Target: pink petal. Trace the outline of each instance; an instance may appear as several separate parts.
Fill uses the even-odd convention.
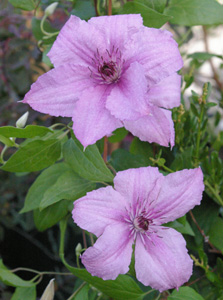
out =
[[[43,113],[49,114],[53,116],[57,116],[72,117],[75,104],[83,90],[90,87],[91,82],[87,75],[89,71],[88,69],[81,66],[75,65],[71,65],[67,64],[51,70],[39,77],[37,81],[33,85],[32,83],[31,89],[25,96],[23,103],[28,103],[33,109]]]
[[[123,223],[116,225],[114,224],[106,227],[104,232],[101,237],[97,240],[93,247],[88,248],[85,252],[82,257],[82,262],[88,271],[94,276],[100,277],[105,280],[114,279],[120,274],[124,274],[128,272],[131,259],[133,239],[134,238],[129,236],[129,229],[127,225]]]
[[[112,224],[116,224],[121,223],[126,214],[125,205],[126,207],[126,200],[117,192],[110,186],[109,187],[103,188],[90,192],[84,197],[74,202],[74,208],[72,213],[74,221],[83,229],[93,233],[97,236],[101,235],[104,231],[106,226]]]
[[[184,170],[173,173],[166,176],[161,179],[157,183],[156,189],[160,191],[157,200],[153,204],[157,213],[154,213],[153,217],[157,220],[162,219],[161,223],[166,223],[174,220],[178,218],[183,216],[196,205],[199,205],[202,199],[202,193],[204,190],[203,178],[203,174],[200,168],[195,168],[197,169]]]
[[[109,135],[117,128],[123,126],[120,121],[113,117],[110,113],[105,107],[105,102],[108,95],[110,91],[110,87],[106,85],[102,85],[94,88],[90,88],[84,92],[81,96],[80,100],[76,104],[75,109],[73,115],[73,129],[76,136],[85,148],[86,147],[91,144],[93,144],[98,140],[102,138],[107,135]]]
[[[106,48],[105,49],[104,40],[102,34],[93,26],[75,16],[71,15],[69,19],[61,30],[48,55],[54,66],[58,66],[65,63],[69,63],[80,64],[86,66],[90,66],[97,50],[104,52]]]
[[[104,16],[92,18],[87,22],[93,25],[103,34],[104,38],[104,42],[108,50],[111,51],[114,46],[115,50],[117,48],[121,51],[126,48],[126,44],[131,38],[133,33],[136,32],[139,28],[143,26],[143,22],[141,15],[137,14],[127,15]]]
[[[130,131],[133,135],[139,137],[141,141],[146,141],[151,143],[154,142],[167,147],[169,146],[169,142],[172,147],[174,146],[175,133],[174,130],[174,125],[172,120],[170,111],[153,106],[149,106],[150,114],[144,116],[139,119],[135,121],[127,121],[127,120],[123,122],[126,129]]]
[[[123,54],[126,60],[126,63],[129,64],[134,61],[138,61],[144,67],[148,82],[150,86],[156,84],[163,79],[169,76],[177,71],[183,67],[183,61],[179,52],[177,43],[174,40],[171,33],[167,31],[163,31],[159,29],[144,27],[139,30],[139,32],[132,37],[133,42],[129,43],[129,44],[126,50]]]
[[[189,280],[189,279],[192,274],[192,267],[193,263],[187,252],[186,243],[181,234],[171,228],[164,230],[160,229],[158,232],[159,237],[154,234],[148,238],[144,235],[145,245],[142,241],[140,235],[137,236],[135,251],[135,267],[137,279],[145,285],[148,285],[155,289],[159,290],[161,292],[168,289],[177,288]]]
[[[147,83],[144,73],[143,66],[136,62],[130,65],[130,66],[121,77],[120,81],[114,86],[110,94],[107,99],[106,104],[106,108],[110,111],[112,115],[122,120],[134,120],[140,118],[140,117],[149,113],[148,105],[146,101]]]
[[[114,186],[115,190],[119,192],[125,199],[127,199],[134,209],[137,207],[138,203],[142,202],[146,199],[148,199],[150,194],[154,188],[158,179],[164,177],[160,172],[159,174],[158,168],[152,167],[143,167],[135,169],[129,169],[125,171],[118,172],[114,179]]]
[[[174,73],[174,74],[167,77],[161,81],[157,84],[151,87],[147,95],[148,95],[148,101],[156,106],[157,106],[170,109],[174,107],[176,107],[180,105],[181,95],[181,76],[180,76],[176,73]]]

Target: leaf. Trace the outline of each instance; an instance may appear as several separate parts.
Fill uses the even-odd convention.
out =
[[[174,17],[169,21],[174,24],[190,26],[199,25],[215,25],[223,23],[223,6],[218,3],[217,1],[213,0],[170,0],[168,7],[164,11],[164,13]]]
[[[19,8],[21,9],[30,11],[35,9],[35,4],[33,0],[9,0],[9,1],[14,7]]]
[[[10,158],[0,169],[11,172],[29,172],[38,171],[47,167],[51,165],[60,157],[61,151],[61,144],[59,140],[55,139],[50,139],[45,141],[41,140],[36,140],[25,145],[20,145],[20,149],[10,157]]]
[[[24,128],[18,128],[11,126],[0,127],[0,135],[7,137],[26,138],[32,138],[36,136],[43,136],[50,132],[53,132],[53,130],[43,126],[29,125]]]
[[[80,269],[72,267],[65,263],[66,267],[68,268],[70,272],[79,278],[91,284],[96,288],[106,295],[117,300],[139,300],[143,299],[144,295],[144,294],[137,284],[130,276],[126,275],[120,275],[114,280],[104,280],[100,278],[91,276],[90,272],[89,274],[85,269]]]
[[[64,173],[70,170],[70,168],[67,164],[63,163],[57,163],[48,168],[41,173],[37,178],[30,188],[26,196],[24,208],[19,212],[22,213],[26,212],[39,208],[41,202],[44,197],[44,195],[48,189],[52,187],[57,181],[60,176]]]
[[[73,170],[82,177],[89,180],[97,182],[101,181],[112,182],[113,180],[113,176],[112,174],[105,164],[98,149],[96,145],[91,145],[87,147],[85,151],[83,151],[83,146],[76,140],[71,139],[65,143],[63,149],[63,153],[65,162],[70,165]]]
[[[144,158],[139,155],[134,155],[123,149],[118,149],[114,151],[113,150],[111,157],[111,162],[110,160],[111,165],[115,168],[116,171],[120,171],[132,168],[144,167],[148,165],[145,161]]]
[[[162,14],[161,14],[155,10],[151,9],[150,7],[139,1],[136,1],[132,2],[128,2],[124,5],[122,10],[121,13],[126,14],[141,14],[141,17],[142,15],[144,25],[150,27],[159,28],[172,18],[170,16]]]
[[[58,175],[60,175],[55,183],[47,189],[47,190],[44,194],[44,196],[40,204],[40,209],[42,209],[59,201],[62,199],[71,200],[75,200],[83,196],[88,192],[95,188],[95,184],[80,177],[71,169],[71,170],[66,171],[61,174]]]
[[[9,147],[13,147],[15,144],[12,140],[4,136],[0,135],[0,142],[1,142],[7,146]]]
[[[204,298],[198,294],[195,290],[189,287],[180,287],[179,290],[180,291],[174,290],[172,293],[167,299],[170,300],[204,300]]]
[[[122,141],[126,136],[128,133],[128,131],[123,127],[121,128],[116,129],[113,133],[113,135],[108,138],[109,142],[114,143]]]
[[[91,1],[87,0],[76,0],[75,2],[75,6],[73,10],[72,9],[71,14],[75,15],[82,19],[86,20],[90,19],[90,18],[95,16],[95,9]]]
[[[15,287],[30,287],[34,285],[35,284],[29,281],[26,281],[22,279],[13,273],[9,270],[8,270],[6,266],[4,265],[2,260],[0,260],[0,280],[7,285]]]
[[[185,225],[181,224],[179,221],[175,220],[175,221],[167,223],[166,225],[165,223],[165,226],[170,227],[174,229],[183,234],[186,234],[191,236],[195,236],[195,235],[189,223],[186,221]]]
[[[223,219],[219,217],[217,217],[210,228],[210,229],[208,233],[209,239],[212,244],[216,247],[223,252]]]
[[[186,57],[191,58],[199,60],[208,60],[213,57],[217,57],[218,58],[223,59],[223,56],[221,55],[214,54],[206,52],[196,52],[192,54],[191,54]]]
[[[36,300],[36,290],[35,286],[31,287],[17,287],[14,294],[13,295],[11,299],[12,300]]]
[[[65,217],[68,212],[68,208],[70,203],[71,202],[67,200],[63,200],[61,201],[56,203],[50,206],[49,206],[41,211],[39,209],[35,210],[34,211],[34,222],[36,226],[36,227],[39,231],[43,231],[51,227],[57,223],[64,217]]]
[[[167,0],[135,0],[138,2],[144,4],[153,9],[161,13],[163,13],[165,7],[167,2]]]
[[[72,299],[73,300],[87,300],[89,299],[88,294],[90,288],[88,283],[87,285],[85,282],[85,284]]]

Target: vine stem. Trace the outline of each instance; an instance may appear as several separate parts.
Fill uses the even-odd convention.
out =
[[[47,271],[43,271],[43,272],[32,269],[20,267],[16,268],[10,271],[13,273],[20,271],[25,271],[33,273],[40,275],[63,275],[65,276],[72,275],[72,273],[54,272]]]
[[[215,196],[219,202],[219,205],[220,203],[222,207],[223,205],[223,201],[221,197],[220,196],[210,184],[208,181],[203,182],[205,183],[205,184]]]
[[[195,160],[196,160],[195,163],[196,168],[199,164],[199,152],[200,148],[201,132],[201,123],[203,119],[204,111],[204,104],[202,100],[201,107],[201,111],[198,121],[198,130],[196,143],[196,147]]]
[[[108,0],[108,15],[111,16],[112,14],[112,0]]]
[[[74,295],[75,297],[80,291],[87,283],[85,282],[83,283],[79,286],[79,288],[66,300],[70,300],[74,299]]]
[[[107,162],[108,150],[108,138],[106,135],[104,138],[104,146],[103,159],[105,163]]]

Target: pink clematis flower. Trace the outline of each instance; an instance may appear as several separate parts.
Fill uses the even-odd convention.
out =
[[[119,15],[93,18],[86,22],[72,15],[60,32],[48,55],[56,68],[39,77],[25,97],[23,102],[28,104],[37,111],[55,116],[73,117],[73,131],[84,147],[94,143],[106,135],[110,135],[115,129],[123,126],[134,135],[145,141],[158,143],[163,146],[174,145],[174,128],[170,110],[165,110],[178,106],[180,102],[180,86],[181,78],[176,72],[182,67],[183,63],[177,45],[170,32],[158,29],[143,27],[141,15]]]
[[[132,245],[135,244],[135,269],[137,279],[145,285],[149,285],[157,290],[162,291],[172,288],[177,288],[189,279],[192,273],[192,267],[193,263],[187,252],[185,240],[181,234],[173,229],[161,226],[163,224],[174,220],[184,215],[196,205],[200,204],[204,188],[201,168],[180,171],[164,176],[156,168],[146,167],[118,172],[114,180],[114,189],[110,186],[90,192],[84,197],[74,202],[73,219],[80,227],[94,234],[99,237],[94,246],[87,249],[82,256],[82,262],[90,273],[105,280],[114,279],[120,274],[128,272],[132,254]]]

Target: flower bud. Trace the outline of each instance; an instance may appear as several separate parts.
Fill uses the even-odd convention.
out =
[[[44,12],[46,16],[49,16],[53,14],[55,10],[58,5],[58,2],[55,2],[51,4],[45,9],[45,12]]]
[[[19,128],[24,128],[26,124],[29,114],[29,112],[27,112],[21,116],[16,122],[16,127]]]
[[[78,243],[75,249],[76,256],[80,257],[79,256],[81,255],[82,249],[82,245],[79,243]]]

